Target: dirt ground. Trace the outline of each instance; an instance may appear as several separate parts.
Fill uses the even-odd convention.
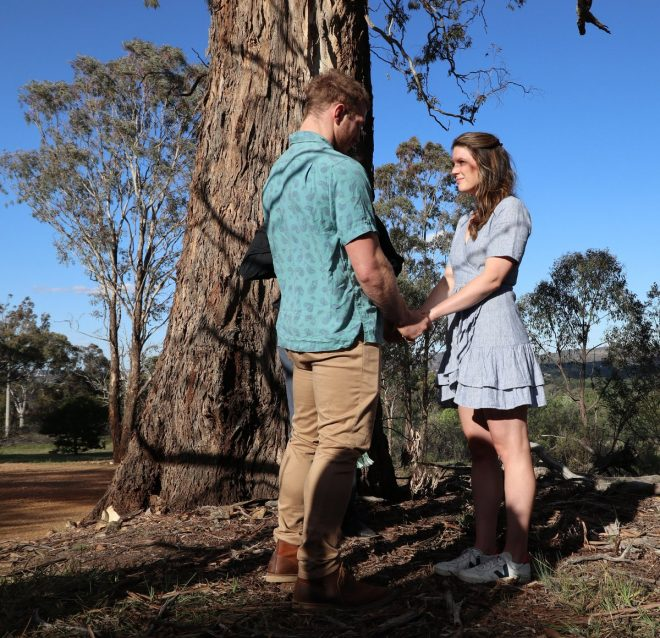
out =
[[[228,636],[295,638],[367,637],[536,638],[657,638],[660,634],[660,498],[613,490],[601,493],[588,486],[560,480],[540,480],[530,539],[538,579],[527,585],[468,586],[454,578],[440,578],[432,574],[432,563],[454,556],[467,546],[474,534],[468,477],[451,476],[439,486],[434,496],[395,503],[376,502],[362,503],[363,517],[380,535],[371,539],[346,539],[342,551],[344,561],[359,577],[397,589],[398,597],[387,606],[371,611],[342,611],[300,612],[291,607],[291,587],[270,584],[262,580],[273,544],[272,532],[278,518],[273,503],[258,501],[219,507],[202,507],[184,514],[160,512],[157,507],[131,515],[116,523],[87,523],[34,541],[0,542],[0,637],[190,638]],[[74,485],[89,481],[69,476]]]
[[[115,471],[115,467],[107,462],[73,462],[69,463],[0,463],[0,542],[37,539],[46,535],[52,530],[63,531],[68,521],[78,521],[88,514],[94,505],[103,494]]]

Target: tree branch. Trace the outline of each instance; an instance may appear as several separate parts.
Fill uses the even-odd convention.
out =
[[[580,35],[585,35],[586,31],[586,24],[592,24],[599,29],[604,31],[609,34],[611,34],[609,28],[598,20],[591,11],[592,0],[577,0],[577,5],[576,9],[577,15],[577,22],[578,30]]]

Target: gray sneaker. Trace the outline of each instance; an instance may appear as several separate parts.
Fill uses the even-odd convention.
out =
[[[452,560],[438,563],[434,565],[433,570],[435,574],[442,576],[454,575],[463,570],[475,567],[494,559],[499,555],[486,555],[474,546],[463,551],[460,556]]]
[[[511,554],[506,551],[493,557],[487,562],[473,567],[460,570],[456,575],[461,580],[468,583],[489,583],[504,579],[509,579],[520,584],[528,583],[531,579],[531,570],[530,563],[517,563],[513,562]]]

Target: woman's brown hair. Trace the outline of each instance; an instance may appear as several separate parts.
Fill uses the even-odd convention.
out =
[[[478,232],[485,224],[492,214],[496,206],[506,197],[512,195],[516,178],[509,153],[504,148],[498,138],[490,133],[478,132],[467,132],[458,136],[452,143],[452,149],[457,146],[466,148],[476,161],[479,171],[479,180],[476,191],[473,195],[476,201],[476,208],[468,224],[468,231],[472,239],[476,239]]]

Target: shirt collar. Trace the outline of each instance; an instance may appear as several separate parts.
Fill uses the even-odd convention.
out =
[[[289,135],[289,144],[291,145],[299,143],[319,143],[328,147],[333,148],[330,142],[323,136],[317,133],[310,131],[297,131]]]

